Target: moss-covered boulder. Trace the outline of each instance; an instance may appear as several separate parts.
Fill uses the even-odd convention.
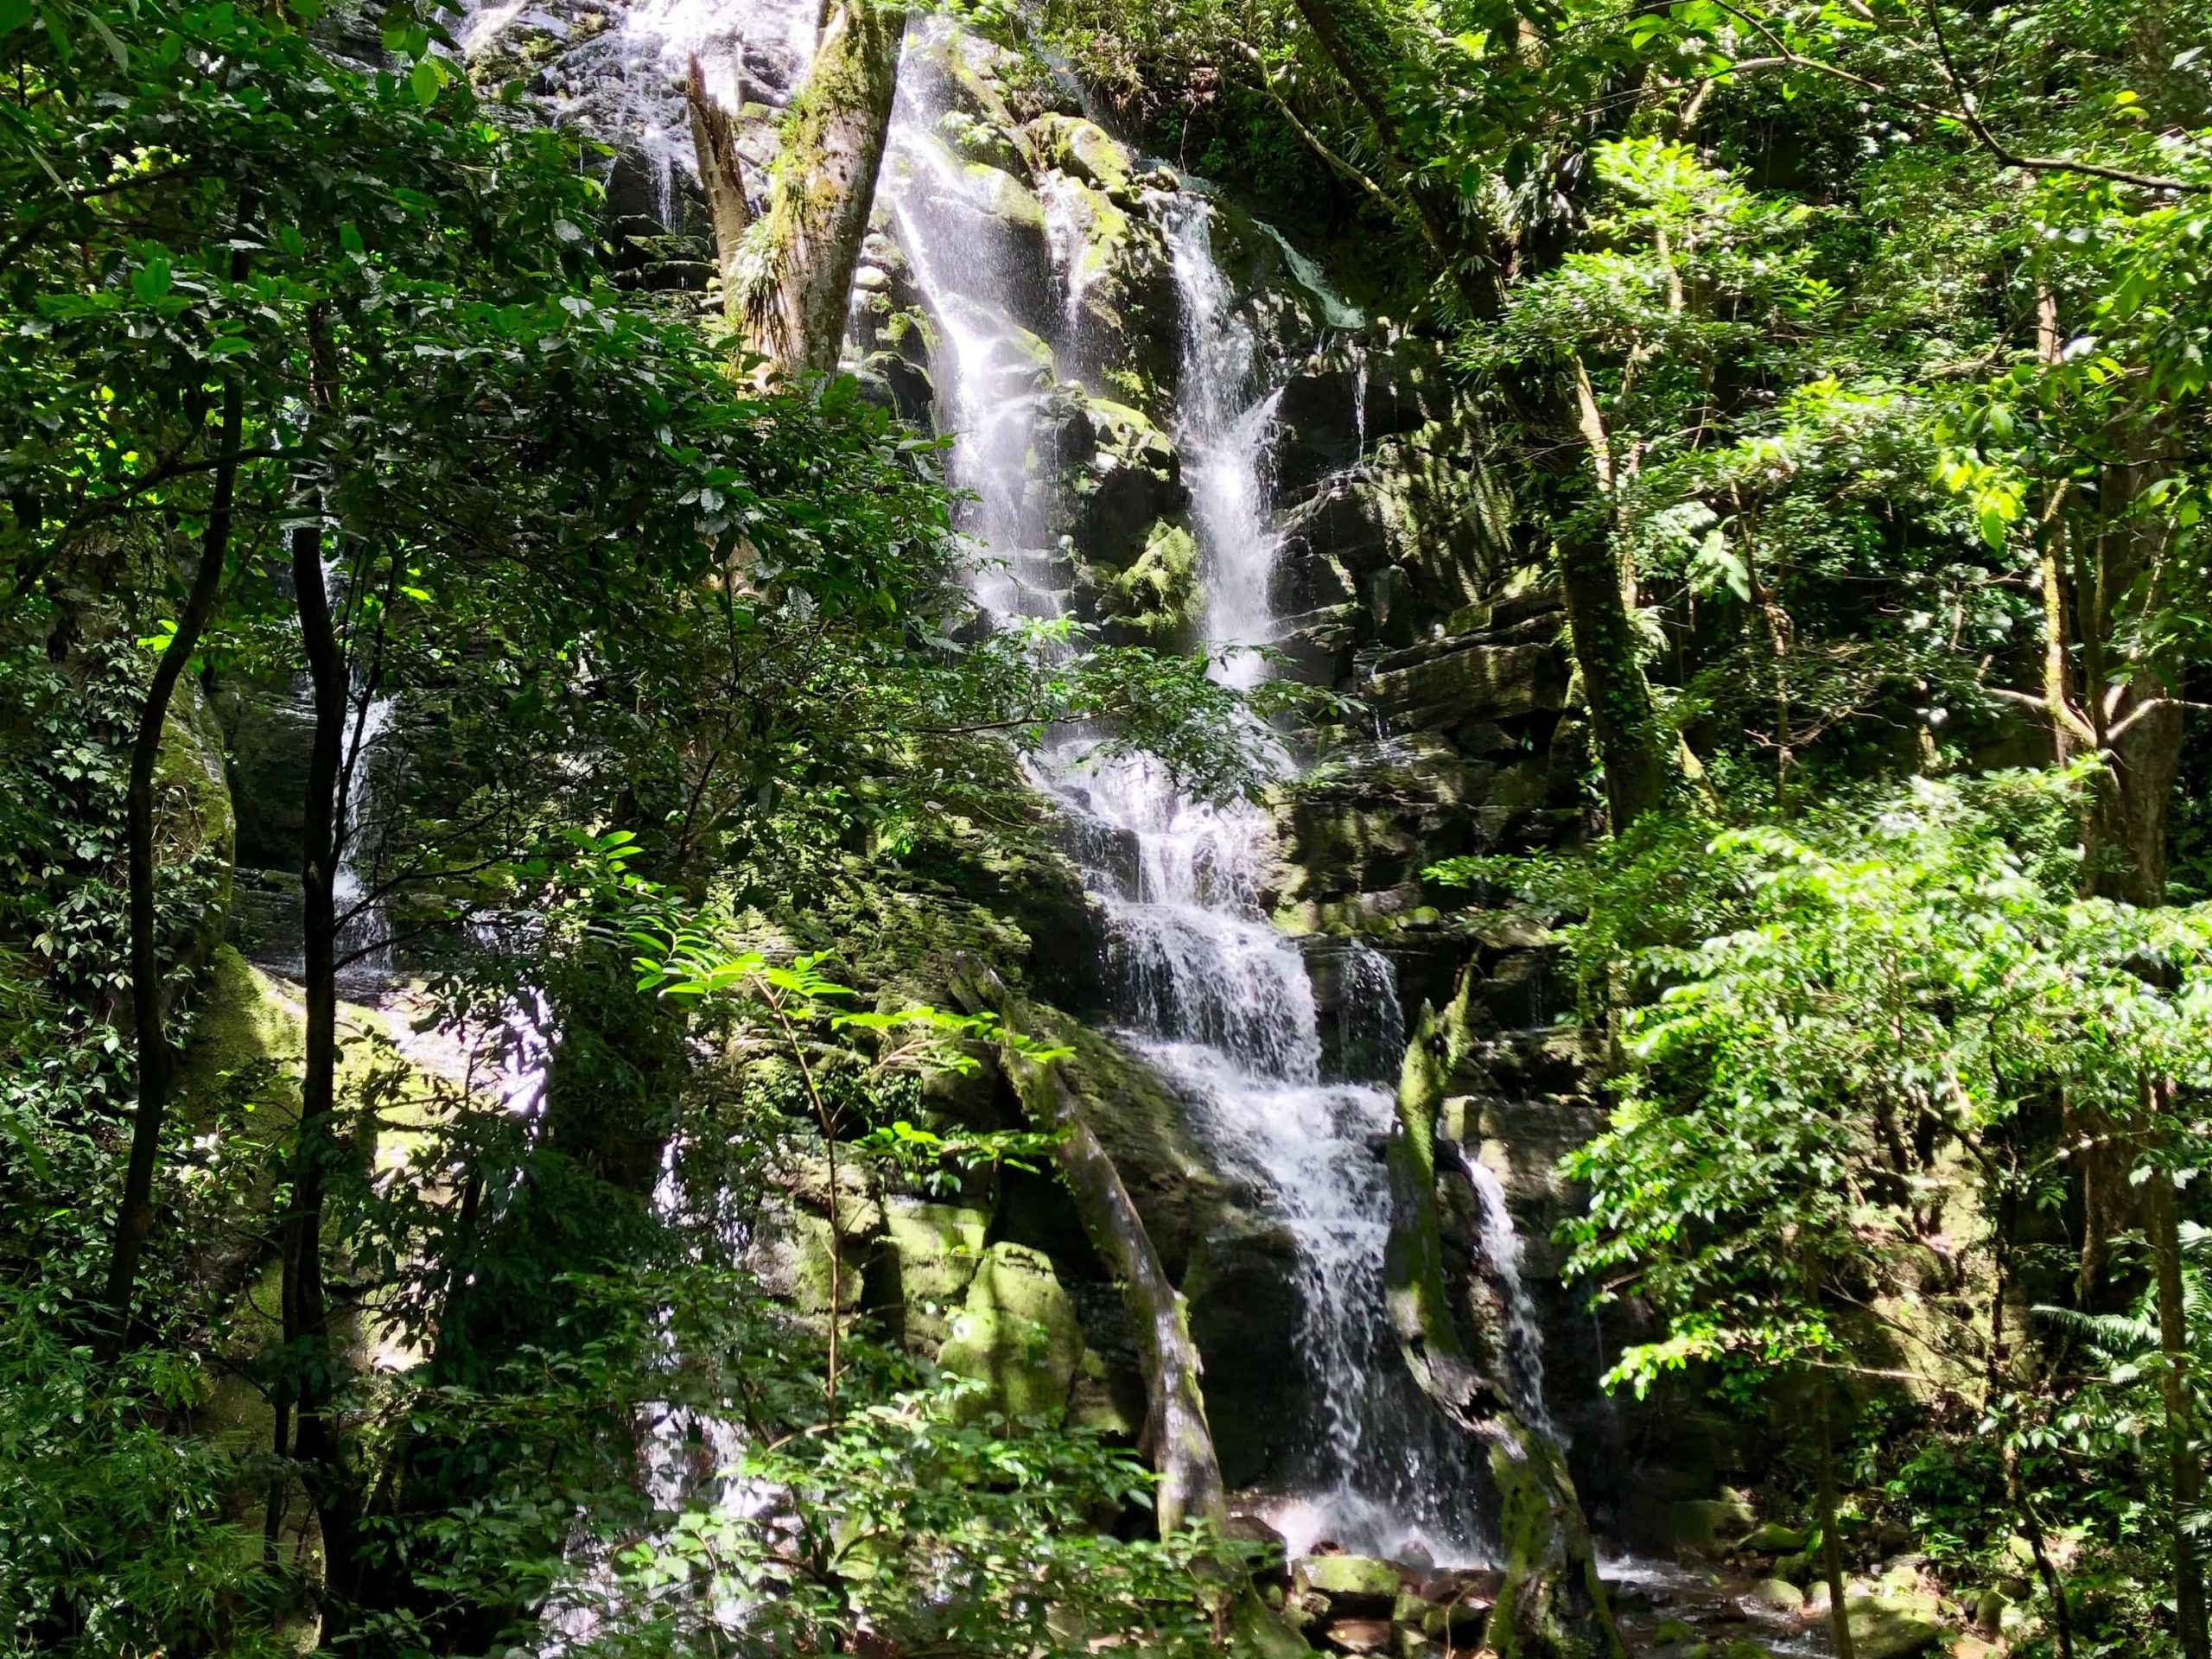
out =
[[[1803,1591],[1783,1579],[1770,1578],[1756,1582],[1742,1599],[1747,1610],[1793,1616],[1802,1611],[1805,1601]]]
[[[1024,179],[1028,175],[1028,162],[1012,136],[1001,125],[980,119],[964,109],[945,111],[936,125],[937,135],[962,161],[979,162]]]
[[[1669,1514],[1670,1530],[1675,1543],[1693,1548],[1707,1550],[1725,1548],[1728,1541],[1746,1533],[1758,1523],[1747,1500],[1730,1493],[1716,1498],[1684,1501],[1672,1505]]]
[[[1195,638],[1203,621],[1205,601],[1197,543],[1190,528],[1176,518],[1154,524],[1137,559],[1124,570],[1110,575],[1096,588],[1098,613],[1109,625],[1109,637],[1124,637],[1135,643],[1173,644]]]
[[[1070,434],[1070,455],[1080,458],[1068,481],[1070,534],[1086,563],[1101,571],[1125,571],[1142,556],[1160,524],[1180,512],[1187,502],[1178,454],[1172,442],[1141,411],[1125,404],[1094,397],[1083,400],[1079,410],[1085,431]]]
[[[1849,1595],[1845,1605],[1856,1659],[1911,1659],[1933,1649],[1944,1639],[1948,1629],[1938,1598],[1913,1589],[1885,1588],[1874,1593]]]
[[[1771,1522],[1761,1524],[1738,1541],[1736,1547],[1741,1552],[1765,1554],[1788,1554],[1803,1551],[1807,1547],[1807,1535],[1803,1530]]]
[[[1386,1616],[1393,1611],[1402,1585],[1397,1567],[1387,1560],[1345,1554],[1303,1557],[1292,1565],[1293,1586],[1304,1592],[1325,1597],[1332,1615]]]
[[[1065,1416],[1084,1353],[1084,1335],[1077,1308],[1045,1254],[1019,1244],[999,1243],[982,1252],[962,1306],[937,1357],[942,1369],[985,1383],[988,1408],[1008,1417],[1058,1421]]]
[[[223,734],[207,698],[196,680],[187,678],[175,688],[156,754],[154,786],[157,861],[168,865],[200,864],[212,874],[213,885],[183,953],[189,960],[205,961],[221,938],[225,916],[229,907],[237,841],[237,823],[226,768]]]
[[[990,1217],[982,1210],[904,1198],[889,1199],[884,1206],[884,1247],[897,1272],[896,1291],[903,1319],[902,1335],[909,1345],[932,1356],[948,1338],[983,1259]]]
[[[1130,151],[1097,124],[1083,117],[1049,112],[1028,123],[1024,130],[1039,167],[1057,169],[1099,190],[1125,205],[1135,205],[1138,168]]]

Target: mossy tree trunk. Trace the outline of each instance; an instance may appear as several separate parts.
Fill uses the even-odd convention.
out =
[[[1165,1271],[1133,1198],[1064,1077],[1010,1042],[1002,1050],[1003,1063],[1029,1116],[1040,1129],[1056,1132],[1055,1157],[1088,1236],[1119,1283],[1135,1333],[1149,1400],[1143,1443],[1160,1478],[1155,1501],[1159,1530],[1166,1536],[1190,1520],[1221,1526],[1227,1519],[1224,1485],[1206,1416],[1200,1383],[1200,1358],[1189,1332],[1185,1304]]]
[[[1472,1344],[1463,1335],[1446,1281],[1435,1174],[1437,1118],[1453,1075],[1471,1048],[1471,981],[1465,978],[1443,1016],[1425,1007],[1407,1052],[1397,1098],[1397,1128],[1388,1150],[1393,1216],[1384,1270],[1389,1307],[1406,1363],[1421,1388],[1455,1422],[1489,1447],[1489,1466],[1501,1501],[1503,1580],[1484,1643],[1500,1659],[1622,1659],[1624,1650],[1608,1606],[1586,1518],[1558,1444],[1516,1414],[1503,1382],[1503,1351],[1497,1340]]]
[[[870,215],[894,102],[907,10],[898,0],[829,0],[813,67],[785,115],[766,214],[744,232],[743,245],[734,262],[725,251],[724,267],[734,276],[747,343],[769,361],[792,375],[828,373],[836,368],[843,337],[852,278]],[[705,168],[715,141],[711,124],[695,125]],[[715,214],[718,234],[734,217],[718,205]],[[721,200],[717,186],[709,184],[710,200]],[[711,162],[719,174],[724,167],[719,153]]]

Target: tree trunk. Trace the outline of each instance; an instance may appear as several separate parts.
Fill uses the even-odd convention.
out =
[[[1814,1380],[1817,1393],[1815,1420],[1817,1440],[1816,1502],[1822,1537],[1823,1573],[1830,1591],[1832,1634],[1836,1659],[1856,1659],[1850,1624],[1846,1577],[1840,1541],[1834,1455],[1830,1385],[1825,1377]]]
[[[1164,1538],[1191,1519],[1222,1525],[1227,1517],[1224,1482],[1211,1439],[1199,1382],[1200,1358],[1190,1336],[1185,1305],[1163,1268],[1141,1216],[1109,1154],[1084,1119],[1081,1107],[1061,1077],[1008,1044],[1002,1050],[1002,1060],[1031,1118],[1040,1128],[1058,1132],[1053,1153],[1089,1238],[1120,1285],[1137,1339],[1149,1401],[1144,1442],[1160,1478],[1155,1503],[1159,1530]]]
[[[740,276],[747,332],[753,348],[791,375],[823,374],[835,371],[844,335],[852,277],[869,219],[894,101],[906,16],[904,5],[870,0],[830,0],[811,71],[785,116],[766,216],[747,235],[746,269]]]
[[[1397,1128],[1388,1149],[1393,1212],[1385,1264],[1386,1298],[1403,1357],[1419,1385],[1463,1429],[1488,1444],[1490,1468],[1501,1501],[1504,1578],[1484,1636],[1484,1645],[1501,1659],[1541,1659],[1541,1656],[1624,1656],[1624,1649],[1611,1613],[1587,1525],[1561,1451],[1551,1439],[1522,1421],[1508,1404],[1503,1346],[1490,1342],[1488,1364],[1479,1362],[1455,1319],[1446,1281],[1434,1172],[1437,1113],[1470,1044],[1471,976],[1463,976],[1457,996],[1443,1017],[1424,1007],[1406,1056],[1397,1096]]]
[[[156,862],[153,779],[172,696],[214,608],[232,531],[243,416],[243,387],[233,377],[226,383],[217,436],[217,462],[197,569],[182,612],[155,669],[135,733],[127,788],[128,921],[137,1070],[137,1109],[105,1297],[105,1321],[99,1346],[103,1357],[111,1359],[128,1341],[137,1274],[153,1222],[152,1188],[175,1058],[167,1035],[156,911]]]
[[[692,56],[683,86],[701,176],[712,224],[725,315],[734,326],[742,327],[745,320],[743,301],[738,276],[743,238],[752,219],[731,117],[709,96],[699,58]]]
[[[1620,565],[1604,524],[1569,524],[1558,539],[1558,558],[1574,658],[1604,777],[1611,833],[1623,835],[1637,817],[1658,806],[1664,798],[1669,772],[1662,726],[1638,654],[1634,623],[1626,601]]]
[[[2212,1632],[2208,1631],[2205,1582],[2202,1561],[2186,1529],[2187,1519],[2202,1507],[2203,1478],[2195,1425],[2195,1402],[2189,1373],[2190,1348],[2183,1287],[2177,1197],[2171,1177],[2155,1167],[2142,1185],[2145,1227],[2152,1252],[2161,1359],[2160,1381],[2170,1481],[2168,1523],[2173,1563],[2177,1630],[2184,1659],[2212,1659]]]
[[[291,532],[291,570],[313,695],[313,721],[302,831],[304,1050],[301,1112],[282,1239],[282,1313],[294,1417],[293,1446],[323,1532],[327,1600],[341,1606],[356,1567],[357,1495],[343,1465],[343,1450],[332,1410],[339,1363],[332,1347],[321,1243],[327,1173],[335,1154],[337,953],[336,864],[341,849],[340,794],[344,737],[352,700],[348,666],[334,625],[322,565],[321,525],[309,523]]]

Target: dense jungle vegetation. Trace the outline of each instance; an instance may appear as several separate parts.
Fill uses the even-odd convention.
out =
[[[1461,956],[1455,995],[1414,1011],[1389,1167],[1402,1205],[1391,1312],[1421,1385],[1489,1452],[1507,1519],[1488,1624],[1406,1622],[1358,1653],[1602,1656],[1624,1645],[1564,1462],[1481,1384],[1484,1341],[1452,1330],[1431,1141],[1478,1035],[1472,942],[1519,929],[1555,959],[1606,1124],[1567,1154],[1570,1294],[1626,1313],[1609,1380],[1649,1446],[1720,1422],[1756,1446],[1703,1548],[1795,1557],[1807,1639],[1853,1659],[2212,1653],[2204,1580],[2212,1546],[2212,10],[2195,0],[828,0],[771,169],[740,161],[729,112],[691,92],[701,183],[666,232],[613,202],[616,158],[515,79],[472,67],[459,12],[297,0],[0,0],[0,1652],[80,1655],[1306,1652],[1278,1546],[1224,1492],[1181,1304],[1095,1122],[1137,1096],[1079,1001],[1031,955],[1081,901],[1022,755],[1071,728],[1167,767],[1193,797],[1284,804],[1281,758],[1375,726],[1357,677],[1224,675],[1204,640],[979,613],[944,442],[839,365],[906,41],[951,22],[1077,84],[1121,142],[1268,214],[1367,312],[1424,344],[1504,480],[1510,575],[1461,631],[1498,626],[1524,593],[1572,673],[1554,747],[1574,772],[1562,834],[1452,846],[1417,880]],[[931,1363],[881,1307],[886,1192],[954,1195],[985,1182],[1056,1194],[1134,1311],[1141,1422],[1100,1425]],[[249,801],[239,709],[290,709],[298,762]],[[458,1032],[493,1059],[442,1071],[410,1039]],[[239,874],[257,835],[297,878],[275,895]],[[804,1247],[766,1264],[761,1241],[791,1217]]]

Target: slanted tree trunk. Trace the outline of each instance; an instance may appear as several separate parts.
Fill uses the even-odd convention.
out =
[[[1425,1007],[1407,1052],[1397,1096],[1397,1127],[1388,1150],[1393,1217],[1384,1270],[1388,1304],[1404,1359],[1419,1385],[1457,1424],[1489,1446],[1489,1466],[1501,1500],[1504,1578],[1484,1636],[1484,1646],[1501,1659],[1621,1659],[1625,1651],[1608,1605],[1586,1517],[1558,1445],[1513,1412],[1503,1381],[1504,1351],[1497,1341],[1471,1344],[1462,1333],[1446,1282],[1434,1174],[1437,1115],[1470,1043],[1471,976],[1465,976],[1443,1017]]]
[[[1058,1072],[1007,1044],[1002,1060],[1033,1122],[1058,1135],[1053,1153],[1089,1238],[1119,1283],[1135,1332],[1149,1401],[1143,1444],[1161,1478],[1155,1499],[1159,1531],[1165,1537],[1190,1520],[1222,1525],[1226,1520],[1225,1493],[1201,1394],[1199,1356],[1191,1338],[1184,1300],[1167,1277],[1142,1219],[1110,1156],[1086,1121],[1079,1102]]]
[[[99,1346],[104,1357],[112,1358],[128,1340],[137,1271],[153,1223],[152,1187],[175,1059],[167,1033],[156,912],[156,861],[153,780],[172,696],[213,612],[222,577],[232,530],[243,416],[243,389],[234,376],[226,383],[217,433],[217,461],[197,569],[183,609],[155,668],[135,732],[127,787],[128,923],[137,1071],[137,1110],[105,1295],[105,1318]]]
[[[699,59],[692,57],[683,87],[702,181],[712,225],[725,315],[730,323],[741,328],[745,321],[743,300],[738,276],[743,238],[752,219],[732,117],[709,95]]]
[[[897,0],[829,0],[812,70],[785,114],[766,217],[747,232],[736,270],[746,334],[753,348],[789,374],[822,374],[835,371],[843,338],[852,278],[870,215],[893,110],[907,12]]]

